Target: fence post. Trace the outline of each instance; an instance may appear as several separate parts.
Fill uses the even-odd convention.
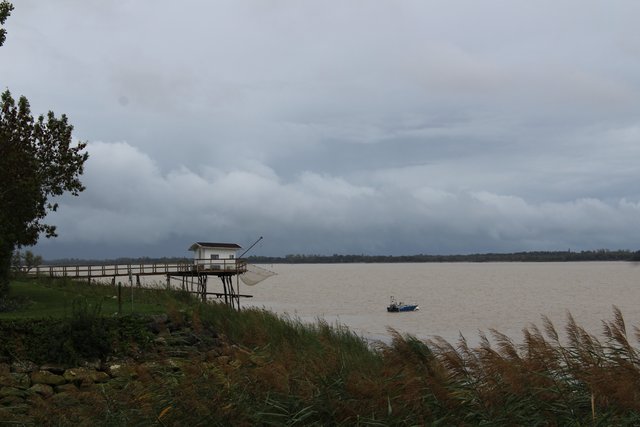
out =
[[[120,281],[118,283],[118,314],[121,315],[122,313],[122,285]],[[114,279],[115,281],[115,276]]]

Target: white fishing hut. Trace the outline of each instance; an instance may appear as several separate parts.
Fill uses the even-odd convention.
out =
[[[194,264],[207,265],[212,269],[221,269],[226,270],[231,268],[235,269],[236,265],[237,251],[241,249],[240,245],[233,243],[223,243],[197,242],[190,246],[189,250],[194,252]]]

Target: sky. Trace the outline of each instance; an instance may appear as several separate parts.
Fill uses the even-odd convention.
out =
[[[42,240],[33,250],[47,259],[184,256],[194,241],[233,242],[247,248],[262,235],[264,239],[247,255],[330,254],[404,255],[555,250],[640,249],[640,25],[640,2],[629,0],[606,2],[590,0],[324,0],[108,1],[96,0],[13,0],[15,10],[6,22],[7,40],[0,50],[0,87],[28,98],[34,113],[66,114],[74,127],[74,138],[87,142],[88,159],[82,180],[87,189],[78,197],[64,196],[47,221],[58,226],[59,238]]]

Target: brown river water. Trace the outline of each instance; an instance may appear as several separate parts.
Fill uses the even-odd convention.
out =
[[[569,311],[579,325],[600,339],[603,320],[613,319],[613,305],[621,309],[630,335],[635,325],[640,326],[640,265],[624,262],[574,262],[570,263],[413,263],[391,264],[289,264],[260,265],[278,274],[254,286],[241,285],[240,293],[252,294],[253,298],[240,300],[243,306],[255,306],[311,322],[321,317],[331,324],[340,323],[366,338],[389,341],[388,327],[423,339],[439,336],[456,343],[460,332],[471,343],[478,343],[478,331],[488,332],[492,328],[506,334],[516,342],[521,341],[523,328],[535,323],[542,329],[541,315],[548,316],[562,336]],[[420,311],[388,314],[386,308],[392,295],[403,302],[420,304]],[[211,280],[213,287],[219,287],[215,280]]]

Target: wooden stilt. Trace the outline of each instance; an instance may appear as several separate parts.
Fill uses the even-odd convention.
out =
[[[230,303],[231,307],[235,309],[236,307],[236,302],[238,299],[237,295],[233,286],[233,283],[230,276],[226,276],[226,279],[229,291],[230,299]]]
[[[200,294],[202,301],[206,301],[207,291],[207,275],[205,274],[200,274],[198,277],[198,293]]]
[[[240,291],[239,278],[239,274],[237,274],[235,275],[236,279],[236,287],[238,296],[237,301],[237,307],[239,311],[241,309],[240,304]]]
[[[228,294],[227,285],[225,280],[225,276],[220,276],[220,278],[223,284],[223,290],[224,294],[225,304],[229,305]]]

